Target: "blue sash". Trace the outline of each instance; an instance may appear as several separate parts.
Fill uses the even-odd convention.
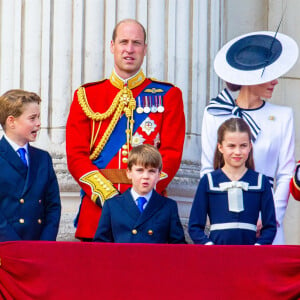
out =
[[[125,131],[127,127],[127,119],[124,113],[118,122],[107,142],[97,159],[94,160],[93,163],[95,165],[100,169],[104,169],[111,160],[118,152],[121,148],[126,142],[126,136]],[[138,96],[142,98],[149,95],[148,90],[153,89],[160,89],[161,91],[155,94],[157,95],[164,96],[173,86],[168,84],[157,82],[151,82]],[[142,122],[146,119],[149,114],[144,112],[140,114],[138,114],[135,109],[133,116],[135,122],[134,123],[133,134],[139,128]],[[144,91],[147,90],[147,92]]]

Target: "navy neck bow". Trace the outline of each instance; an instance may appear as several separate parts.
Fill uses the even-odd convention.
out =
[[[212,99],[207,107],[207,111],[211,114],[216,116],[221,115],[229,115],[231,114],[238,117],[242,118],[247,123],[250,128],[252,134],[251,138],[253,142],[255,142],[259,133],[261,129],[260,128],[249,114],[244,110],[237,106],[229,91],[225,88],[217,97]]]

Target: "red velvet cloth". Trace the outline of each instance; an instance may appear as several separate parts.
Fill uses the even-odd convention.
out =
[[[173,245],[126,244],[112,244],[69,242],[6,242],[0,244],[0,299],[111,299],[115,300],[180,299],[300,299],[300,246],[219,246]]]

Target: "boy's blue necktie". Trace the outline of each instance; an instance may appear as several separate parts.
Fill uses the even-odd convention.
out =
[[[142,197],[138,197],[137,199],[138,205],[138,209],[139,207],[140,212],[143,212],[144,209],[143,208],[144,204],[147,202],[146,198]]]
[[[19,154],[22,161],[26,167],[28,167],[26,158],[25,153],[26,155],[26,150],[23,148],[19,148],[17,151]]]

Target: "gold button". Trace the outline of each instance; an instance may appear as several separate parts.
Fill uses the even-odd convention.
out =
[[[19,221],[19,223],[23,224],[25,222],[23,218],[20,218]]]
[[[128,146],[126,145],[124,145],[123,144],[122,149],[127,150],[128,148]]]
[[[43,220],[39,219],[36,221],[40,224],[43,222],[41,221]]]
[[[136,235],[137,234],[137,230],[135,229],[133,229],[132,232],[132,234]]]
[[[123,163],[127,163],[128,161],[128,159],[127,158],[123,158],[122,161]]]
[[[22,198],[22,200],[21,198],[19,202],[22,204],[26,201]]]
[[[151,229],[149,230],[148,231],[148,235],[153,235],[153,231]]]
[[[128,151],[124,150],[123,149],[122,154],[123,156],[127,156],[128,155]]]

